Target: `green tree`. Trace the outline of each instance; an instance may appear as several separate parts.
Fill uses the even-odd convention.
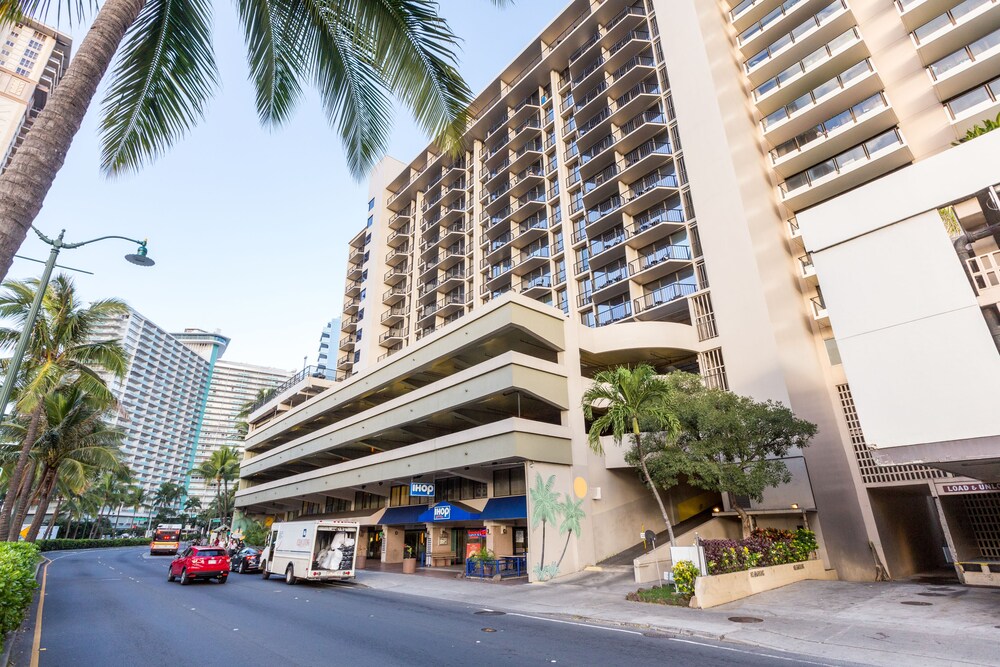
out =
[[[104,420],[105,412],[102,401],[96,401],[76,384],[47,395],[44,400],[45,420],[48,426],[38,439],[34,454],[40,467],[40,481],[36,497],[36,512],[26,537],[26,541],[35,541],[58,483],[62,480],[64,489],[74,494],[82,492],[88,486],[88,473],[93,470],[104,470],[108,472],[107,478],[115,481],[108,499],[113,504],[124,502],[132,490],[128,483],[130,475],[120,462],[120,446],[125,434],[120,429],[111,426]]]
[[[306,85],[314,85],[330,123],[340,133],[351,172],[358,178],[386,151],[391,131],[392,95],[407,105],[422,128],[447,148],[455,146],[466,126],[472,93],[456,69],[457,39],[432,0],[237,0],[237,11],[246,41],[251,82],[255,88],[257,110],[262,124],[273,129],[288,120]],[[105,0],[69,66],[0,181],[0,276],[6,275],[15,252],[36,217],[115,53],[120,52],[108,86],[101,120],[103,172],[113,175],[135,170],[167,149],[201,119],[218,82],[211,37],[212,5],[211,0]],[[77,1],[5,0],[0,3],[0,20],[47,12],[52,3],[80,17],[93,5]]]
[[[260,388],[254,397],[243,404],[238,412],[235,426],[239,441],[245,440],[249,430],[249,425],[247,419],[257,404],[273,397],[276,393],[277,387]]]
[[[971,140],[1000,128],[1000,114],[998,114],[995,119],[985,118],[981,123],[973,125],[960,140],[952,143],[955,145]]]
[[[676,438],[655,437],[654,447],[645,456],[654,481],[661,485],[672,486],[680,475],[699,488],[762,501],[764,490],[791,481],[791,476],[783,458],[793,450],[807,447],[818,430],[815,424],[799,418],[787,407],[773,400],[759,401],[727,391],[705,388],[696,375],[674,373],[667,378],[674,389],[674,403],[680,429]],[[734,503],[734,509],[741,515],[745,535],[752,527],[746,509]]]
[[[604,454],[600,437],[608,432],[619,447],[626,434],[630,435],[637,455],[635,461],[658,505],[667,528],[671,545],[675,547],[675,539],[671,522],[657,487],[647,467],[647,458],[650,453],[644,440],[648,430],[665,434],[669,440],[678,432],[679,425],[673,406],[671,386],[659,376],[654,368],[646,363],[633,368],[622,366],[600,371],[594,376],[592,385],[583,393],[583,407],[586,418],[591,421],[588,437],[590,446],[596,453]]]
[[[124,302],[114,299],[96,301],[85,307],[79,300],[72,279],[64,275],[58,275],[50,283],[43,298],[24,359],[22,376],[15,405],[16,412],[28,419],[18,457],[10,474],[8,489],[0,514],[0,539],[17,539],[18,523],[11,521],[16,503],[27,506],[33,484],[34,470],[29,470],[30,452],[42,423],[45,396],[61,386],[77,383],[97,400],[104,400],[108,406],[114,401],[99,372],[103,370],[117,377],[123,376],[127,366],[125,353],[117,340],[95,340],[96,325],[106,318],[127,314],[128,310]],[[0,318],[14,326],[0,327],[0,349],[13,349],[25,324],[39,284],[37,280],[24,281],[5,281],[0,296]]]
[[[224,446],[210,454],[209,458],[191,470],[191,474],[205,480],[216,487],[216,501],[222,523],[226,524],[232,510],[232,504],[229,500],[229,483],[239,478],[240,457],[238,450]]]

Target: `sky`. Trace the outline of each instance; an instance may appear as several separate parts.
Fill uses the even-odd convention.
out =
[[[60,254],[60,265],[91,271],[94,275],[70,272],[84,301],[116,296],[169,332],[191,327],[220,332],[232,340],[224,359],[287,369],[302,368],[304,357],[315,364],[321,330],[328,320],[341,314],[348,241],[364,226],[367,216],[367,185],[350,177],[340,141],[325,119],[316,96],[304,97],[291,121],[276,131],[259,127],[247,71],[242,37],[231,2],[216,3],[214,42],[221,84],[204,120],[166,154],[136,174],[109,180],[100,175],[98,124],[103,84],[34,225],[52,238],[65,228],[68,243],[111,234],[146,239],[155,267],[145,268],[126,263],[122,257],[136,248],[125,241],[104,241]],[[459,55],[460,70],[476,95],[564,8],[567,0],[517,0],[514,6],[498,11],[488,0],[441,0],[441,13],[464,42]],[[428,139],[413,123],[406,109],[399,108],[388,154],[408,163],[427,145]],[[39,276],[42,265],[17,259],[7,277],[19,280]],[[50,248],[31,234],[18,254],[44,261]],[[78,45],[86,30],[61,24]]]

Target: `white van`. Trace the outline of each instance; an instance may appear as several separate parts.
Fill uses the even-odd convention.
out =
[[[330,580],[346,580],[355,577],[356,547],[360,524],[354,522],[335,520],[314,520],[277,523],[272,525],[262,553],[261,571],[264,579],[268,579],[272,574],[285,577],[286,584],[294,584],[298,579],[319,581]]]

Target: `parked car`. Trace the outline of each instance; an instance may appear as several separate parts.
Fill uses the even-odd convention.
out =
[[[230,559],[223,547],[203,546],[191,546],[186,549],[171,562],[168,569],[168,581],[172,582],[179,577],[181,585],[186,585],[195,579],[208,579],[217,578],[220,584],[225,584],[230,570]]]
[[[251,571],[256,572],[260,570],[260,557],[261,553],[259,549],[252,547],[244,547],[232,555],[230,559],[231,563],[231,571],[235,571],[243,574]]]

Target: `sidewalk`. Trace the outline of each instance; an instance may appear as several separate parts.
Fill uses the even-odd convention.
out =
[[[513,587],[498,586],[482,582],[433,578],[374,571],[359,571],[358,582],[377,590],[449,600],[497,610],[610,624],[638,626],[664,632],[742,642],[768,648],[871,665],[1000,665],[1000,589],[981,589],[952,585],[905,583],[802,582],[705,611],[625,601],[625,594],[636,589],[629,570],[578,573],[552,582]],[[731,621],[731,617],[752,617],[761,621],[743,624]]]

